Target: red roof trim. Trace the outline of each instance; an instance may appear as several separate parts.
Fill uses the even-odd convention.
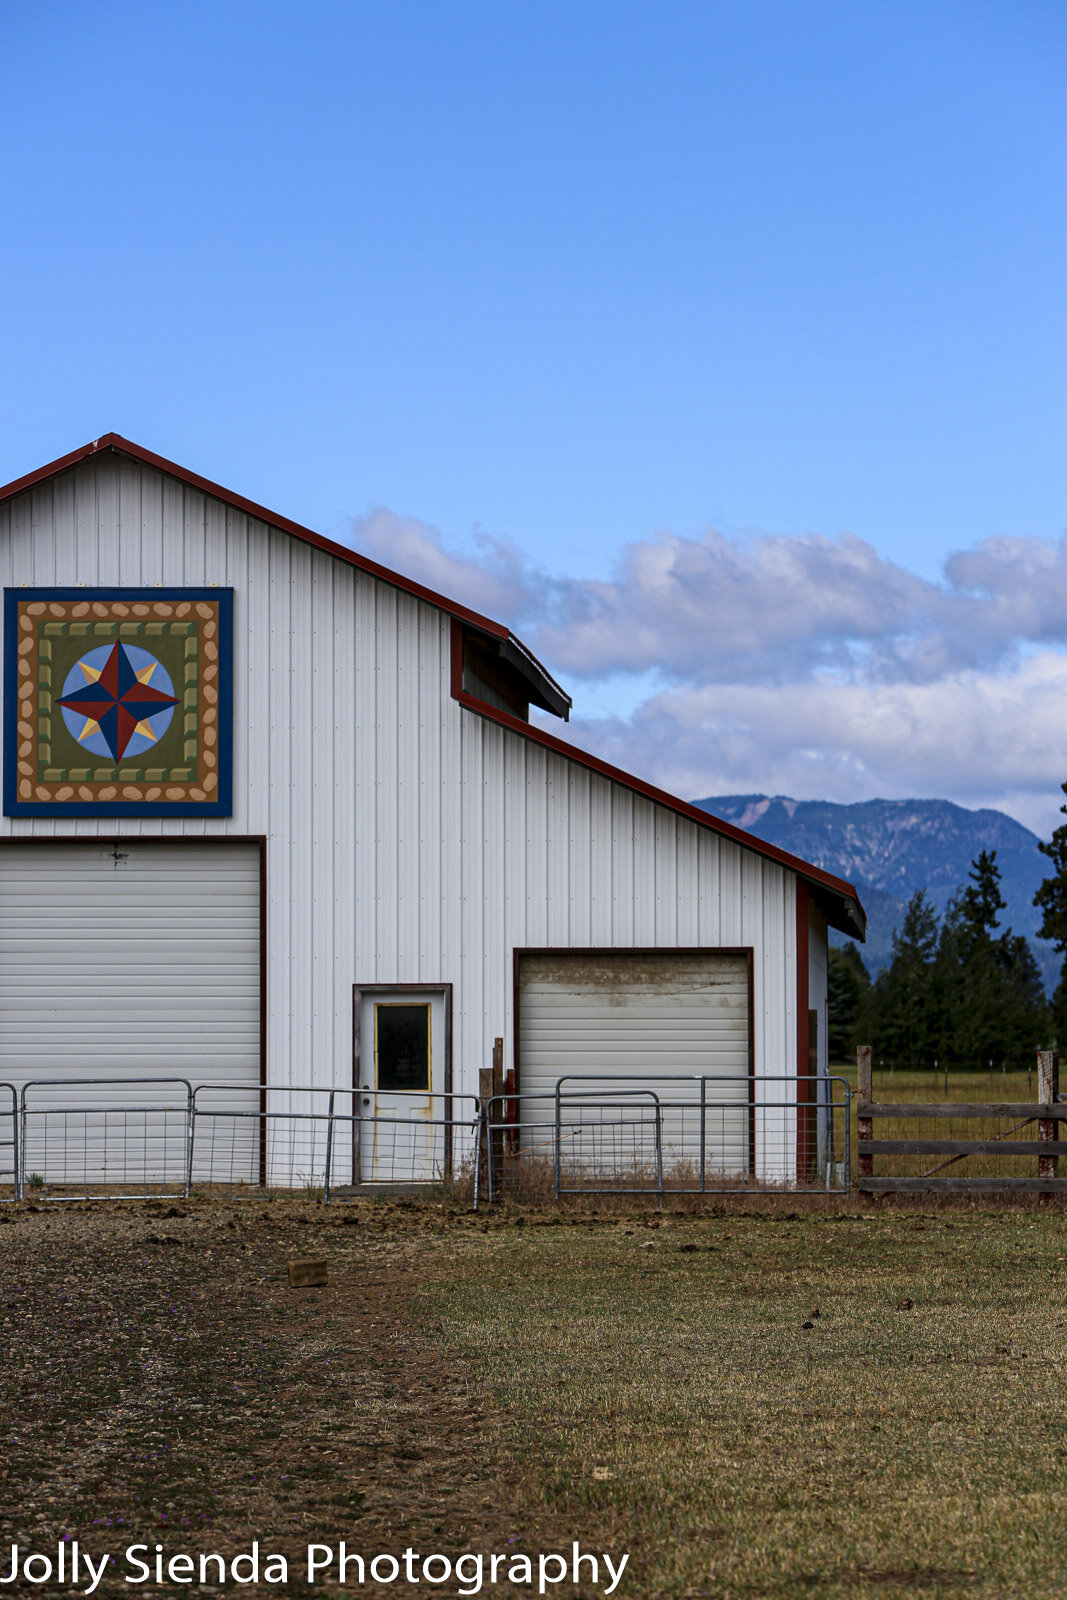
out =
[[[128,456],[281,531],[434,606],[453,617],[462,619],[501,639],[513,637],[508,628],[372,560],[128,440],[115,433],[110,433],[0,488],[0,504],[108,450]],[[739,844],[786,867],[844,901],[846,916],[852,907],[864,918],[856,887],[728,823],[590,755],[559,738],[474,698],[453,684],[453,695],[459,704],[522,735]]]
[[[0,488],[1,503],[97,455],[110,450],[127,456],[177,479],[189,487],[218,499],[231,507],[295,537],[454,616],[459,617],[502,639],[512,637],[508,628],[356,552],[209,480],[114,433],[109,433],[57,460]]]
[[[649,799],[795,872],[803,879],[826,890],[846,903],[846,912],[853,905],[865,923],[865,918],[855,886],[671,794],[590,754],[552,734],[495,707],[460,689],[453,688],[453,697],[461,706],[524,736]]]

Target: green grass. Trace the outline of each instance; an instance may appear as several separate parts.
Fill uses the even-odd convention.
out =
[[[624,1592],[632,1596],[847,1597],[894,1594],[1060,1597],[1067,1585],[1067,1311],[1062,1210],[997,1213],[963,1210],[923,1217],[912,1210],[864,1219],[823,1214],[667,1218],[660,1228],[634,1217],[574,1227],[506,1227],[450,1240],[448,1278],[424,1285],[422,1308],[446,1350],[459,1353],[504,1406],[501,1445],[524,1465],[531,1500],[567,1517],[576,1537],[631,1556]]]

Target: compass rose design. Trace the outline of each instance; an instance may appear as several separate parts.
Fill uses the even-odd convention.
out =
[[[118,643],[97,647],[80,658],[67,674],[59,701],[67,728],[79,745],[96,756],[116,761],[138,756],[156,744],[169,727],[177,701],[169,674],[157,658],[138,646]]]

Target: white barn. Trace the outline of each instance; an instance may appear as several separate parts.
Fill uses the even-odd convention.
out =
[[[782,1099],[781,1076],[826,1069],[827,926],[863,938],[864,914],[854,887],[584,753],[529,722],[530,705],[566,718],[570,700],[508,628],[111,434],[0,489],[0,553],[5,591],[4,811],[0,831],[0,1083],[98,1078],[211,1080],[251,1091],[293,1085],[367,1089],[371,1095],[472,1095],[499,1036],[519,1094],[548,1090],[566,1073],[607,1073],[616,1080],[707,1073]],[[805,1160],[799,1117],[782,1127],[786,1160]]]

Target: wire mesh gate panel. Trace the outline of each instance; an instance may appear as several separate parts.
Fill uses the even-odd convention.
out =
[[[9,1149],[0,1194],[11,1200],[30,1193],[45,1200],[148,1198],[220,1187],[250,1195],[302,1188],[327,1201],[397,1187],[426,1194],[442,1188],[454,1196],[495,1197],[508,1188],[553,1195],[719,1193],[741,1189],[846,1190],[849,1186],[849,1089],[844,1079],[820,1077],[813,1091],[791,1079],[760,1083],[757,1097],[724,1099],[713,1079],[663,1079],[656,1090],[586,1079],[561,1080],[550,1095],[498,1095],[481,1107],[474,1096],[441,1096],[440,1116],[427,1116],[424,1103],[392,1116],[366,1116],[351,1091],[305,1086],[240,1091],[231,1084],[191,1086],[187,1080],[128,1079],[36,1080],[23,1085],[16,1111],[12,1086],[0,1084],[0,1153]],[[799,1119],[815,1104],[819,1120],[820,1167],[803,1182],[752,1159],[739,1175],[737,1153],[724,1129],[743,1126],[750,1150],[759,1150],[764,1123],[772,1127],[771,1145],[795,1137]],[[375,1183],[349,1182],[357,1156],[368,1137],[379,1144]]]
[[[0,1082],[0,1202],[9,1202],[19,1198],[19,1176],[20,1172],[18,1126],[18,1096],[14,1085]]]
[[[300,1086],[238,1091],[228,1085],[198,1085],[193,1093],[190,1171],[193,1184],[252,1194],[261,1189],[302,1189],[326,1199],[347,1197],[399,1186],[417,1191],[472,1179],[477,1143],[477,1102],[475,1096],[441,1095],[427,1103],[427,1096],[413,1093],[410,1106],[387,1116],[368,1115],[357,1091]],[[360,1181],[361,1155],[369,1146],[374,1149],[373,1180]]]
[[[347,1119],[346,1132],[352,1148],[350,1193],[397,1187],[455,1186],[472,1180],[478,1145],[478,1101],[475,1095],[451,1093],[431,1094],[392,1090],[388,1110],[380,1110],[380,1098],[359,1092],[354,1116]],[[346,1167],[343,1154],[334,1163],[336,1193]],[[339,1140],[342,1124],[338,1117]]]
[[[799,1192],[843,1192],[850,1187],[850,1088],[845,1079],[814,1074],[810,1081],[791,1075],[759,1081],[755,1096],[712,1078],[665,1078],[653,1089],[636,1087],[620,1090],[616,1081],[591,1076],[560,1079],[552,1094],[493,1097],[483,1117],[486,1181],[478,1190],[493,1199],[506,1190],[566,1194],[723,1193],[747,1189]],[[818,1116],[818,1160],[798,1175],[795,1157],[798,1117]]]
[[[307,1086],[262,1087],[204,1083],[193,1090],[190,1168],[191,1183],[245,1191],[301,1188],[310,1192],[326,1190],[333,1152],[335,1099],[344,1099],[341,1091]]]
[[[656,1091],[640,1088],[617,1090],[574,1086],[565,1094],[558,1085],[552,1092],[538,1095],[498,1096],[488,1102],[483,1119],[483,1152],[475,1193],[475,1208],[482,1197],[494,1200],[507,1191],[527,1196],[596,1193],[658,1194],[663,1192],[664,1176],[661,1105]]]
[[[20,1189],[24,1195],[33,1191],[46,1200],[138,1198],[187,1193],[191,1126],[191,1087],[185,1079],[121,1079],[115,1080],[37,1080],[23,1085],[19,1101]]]
[[[648,1088],[625,1091],[583,1089],[576,1084],[565,1089],[562,1079],[555,1096],[555,1157],[554,1188],[556,1194],[662,1192],[664,1177],[663,1140],[663,1109],[657,1094]]]

